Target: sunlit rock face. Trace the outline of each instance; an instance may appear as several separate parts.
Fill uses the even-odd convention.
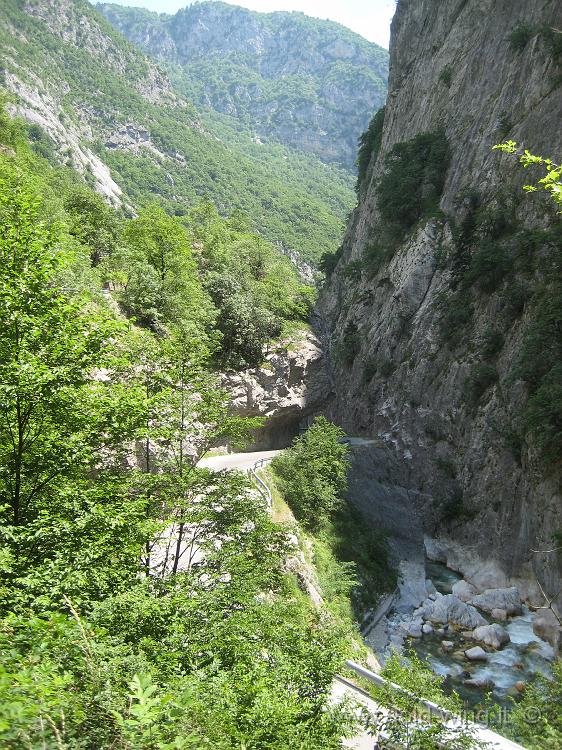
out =
[[[304,429],[314,414],[322,411],[331,393],[331,386],[325,366],[324,356],[317,338],[312,332],[306,332],[293,342],[285,342],[265,356],[261,366],[240,372],[227,372],[222,375],[222,386],[230,393],[233,412],[243,416],[258,416],[266,419],[264,427],[257,431],[253,450],[262,450],[288,447],[293,439]]]
[[[115,27],[147,53],[166,64],[172,64],[184,71],[185,78],[182,83],[190,100],[196,104],[236,118],[255,133],[257,142],[272,140],[316,154],[323,161],[340,163],[350,168],[354,168],[358,137],[366,128],[372,113],[384,103],[388,73],[388,52],[334,22],[309,18],[301,13],[257,13],[220,2],[193,4],[172,16],[108,4],[99,4],[98,8]]]
[[[481,237],[488,231],[482,217],[498,217],[501,208],[509,204],[514,233],[547,227],[555,220],[546,195],[525,195],[520,187],[528,178],[512,159],[491,149],[508,136],[537,153],[555,157],[562,152],[561,65],[538,28],[562,28],[562,7],[557,0],[446,0],[400,0],[393,23],[388,98],[379,154],[373,154],[361,187],[359,203],[350,220],[339,260],[321,295],[319,310],[325,321],[324,342],[336,386],[330,416],[352,434],[384,440],[402,469],[398,484],[415,492],[432,558],[458,569],[481,589],[517,585],[524,599],[542,603],[537,578],[551,596],[561,589],[560,556],[552,552],[552,533],[562,527],[559,462],[546,467],[531,436],[519,444],[513,439],[529,396],[527,386],[512,373],[533,314],[532,293],[542,281],[539,275],[514,269],[490,291],[475,283],[470,289],[470,320],[453,341],[444,339],[442,321],[455,291],[455,259],[459,246],[459,232],[471,211],[470,202],[477,195]],[[394,145],[443,128],[451,153],[438,205],[407,228],[378,267],[369,262],[377,240],[385,252],[392,243],[385,236],[378,187]],[[472,401],[467,396],[467,382],[477,366],[492,366],[495,378]],[[527,284],[530,296],[513,315],[507,301],[519,284]],[[501,344],[488,361],[482,353],[488,332],[496,327],[501,332]],[[509,38],[519,22],[532,26],[530,35],[518,48]],[[509,233],[490,228],[489,237],[500,231],[499,242],[509,255]],[[464,262],[471,263],[472,246]]]

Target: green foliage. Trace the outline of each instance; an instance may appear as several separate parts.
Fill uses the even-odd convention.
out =
[[[384,733],[391,746],[410,748],[414,750],[438,750],[443,747],[453,750],[474,750],[482,745],[474,738],[474,732],[468,725],[461,722],[446,722],[453,713],[460,714],[463,705],[456,694],[447,697],[442,688],[443,678],[433,673],[428,665],[421,660],[411,651],[407,656],[393,654],[384,667],[382,675],[388,681],[387,685],[375,688],[375,699],[381,708],[372,719],[372,734]],[[443,711],[434,713],[421,703],[420,698],[438,705]],[[396,690],[390,683],[400,686],[401,690]]]
[[[480,400],[484,394],[491,386],[497,382],[498,378],[498,373],[495,367],[487,363],[480,363],[472,368],[471,372],[467,377],[464,384],[464,395],[468,403],[475,406]]]
[[[451,65],[446,65],[441,71],[439,77],[439,81],[443,83],[448,89],[452,83],[453,73],[453,69]]]
[[[343,442],[344,432],[323,417],[317,417],[306,433],[295,440],[292,447],[274,460],[273,467],[280,480],[281,490],[297,519],[309,528],[317,528],[331,515],[341,502],[347,490],[347,466],[348,446]]]
[[[315,567],[317,571],[323,597],[330,608],[356,621],[362,621],[366,611],[380,598],[382,593],[393,590],[396,583],[396,575],[390,563],[388,546],[384,534],[369,525],[365,520],[348,502],[341,505],[323,525],[315,531],[313,546]]]
[[[120,234],[119,222],[115,211],[107,205],[101,196],[89,190],[76,188],[65,197],[64,206],[68,215],[71,220],[70,233],[83,243],[91,248],[93,265],[97,265],[103,258],[112,254],[116,249]]]
[[[459,344],[468,326],[472,321],[474,310],[470,296],[465,290],[461,290],[448,297],[441,302],[442,315],[439,322],[440,332],[443,340],[453,347]]]
[[[504,344],[504,337],[501,331],[491,325],[483,332],[482,341],[481,354],[486,359],[492,359],[500,352]]]
[[[331,680],[343,657],[344,635],[325,612],[315,612],[283,568],[289,543],[240,473],[212,473],[195,467],[199,457],[219,442],[241,443],[259,423],[229,415],[229,402],[208,365],[216,334],[203,281],[209,265],[230,247],[228,229],[243,231],[242,217],[214,222],[204,241],[196,241],[208,226],[202,209],[185,224],[152,207],[118,229],[115,247],[105,236],[101,264],[91,272],[98,227],[115,226],[92,195],[75,193],[76,181],[65,171],[52,170],[25,142],[25,131],[0,118],[1,137],[9,136],[13,153],[0,153],[1,355],[0,472],[0,744],[8,750],[56,748],[83,750],[181,750],[188,748],[230,750],[253,746],[273,750],[336,748],[350,719],[343,708],[329,705]],[[131,259],[161,287],[150,303],[166,323],[159,335],[116,321],[94,283],[115,272],[127,288],[134,271],[125,259]],[[240,277],[252,277],[272,310],[279,311],[287,266],[260,252],[244,254],[238,244],[230,257],[238,259]],[[289,278],[290,316],[303,313],[308,297],[295,276]]]
[[[350,368],[361,350],[361,340],[359,330],[357,326],[353,321],[349,321],[346,326],[340,341],[337,343],[336,354],[337,358]]]
[[[392,241],[374,240],[367,245],[363,252],[363,260],[365,267],[372,276],[376,275],[381,268],[393,257],[396,246]]]
[[[496,290],[512,267],[512,260],[504,247],[496,243],[491,239],[483,239],[479,244],[478,248],[472,257],[470,266],[464,278],[465,283],[470,284],[474,283],[484,292],[489,294]]]
[[[514,52],[522,52],[525,48],[530,40],[536,33],[534,26],[526,22],[522,21],[517,23],[510,32],[508,36],[509,45]]]
[[[395,144],[386,158],[386,170],[377,186],[378,204],[383,219],[400,233],[408,230],[425,214],[437,207],[443,188],[451,156],[449,145],[444,131],[440,130],[435,132],[421,133],[409,141]]]
[[[317,263],[322,254],[336,246],[341,236],[343,219],[353,204],[353,175],[338,166],[323,164],[318,158],[274,143],[258,144],[249,129],[234,128],[229,118],[199,116],[180,95],[175,99],[162,75],[90,6],[81,0],[65,11],[69,27],[79,30],[75,38],[70,34],[62,38],[58,3],[45,9],[45,13],[26,13],[15,0],[8,0],[0,10],[0,36],[1,62],[5,69],[25,78],[39,77],[47,89],[68,90],[61,99],[67,126],[86,117],[93,134],[89,145],[111,170],[112,176],[124,191],[124,202],[137,210],[154,202],[155,196],[168,212],[180,214],[203,198],[211,198],[223,217],[238,209],[248,215],[254,228],[270,241],[295,250],[312,263]],[[150,134],[150,148],[140,147],[137,152],[106,146],[109,134],[131,123]],[[43,137],[36,141],[36,149],[51,149]]]
[[[204,4],[190,7],[174,15],[161,16],[105,3],[99,8],[113,24],[148,54],[167,66],[176,88],[205,113],[208,120],[228,120],[232,127],[243,133],[256,133],[266,148],[277,141],[301,150],[319,153],[324,160],[344,162],[350,170],[353,166],[353,134],[360,132],[370,113],[369,107],[379,106],[384,102],[388,69],[388,53],[350,30],[326,20],[313,19],[301,13],[262,14],[216,2],[212,8]],[[345,58],[332,52],[335,44],[344,44],[354,52]],[[253,43],[256,38],[263,40],[259,52]],[[204,33],[212,25],[219,33]]]
[[[381,107],[370,121],[368,129],[359,137],[359,146],[357,158],[357,165],[358,173],[356,190],[359,191],[362,183],[366,176],[368,167],[371,162],[377,158],[382,142],[382,134],[384,125],[385,107]]]
[[[539,190],[547,191],[556,205],[562,206],[562,167],[554,162],[550,159],[531,154],[526,148],[524,151],[518,151],[518,147],[516,142],[509,140],[507,142],[494,146],[494,150],[499,150],[504,153],[515,156],[524,168],[536,167],[543,167],[547,174],[541,178],[534,184],[526,184],[523,189],[527,192],[535,192]]]
[[[535,679],[526,689],[520,701],[514,702],[511,708],[509,728],[511,736],[530,750],[541,750],[545,747],[557,747],[562,741],[562,718],[558,707],[562,700],[562,661],[556,661],[553,665],[552,680],[538,674]],[[533,722],[529,722],[529,715],[533,718]]]

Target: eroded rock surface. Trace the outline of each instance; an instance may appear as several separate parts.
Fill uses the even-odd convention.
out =
[[[266,425],[257,432],[253,450],[285,448],[314,415],[322,409],[331,393],[331,384],[325,366],[325,360],[318,338],[308,330],[298,341],[286,343],[266,356],[261,366],[240,372],[227,372],[222,375],[222,385],[231,395],[233,412],[243,416],[258,416],[266,418]]]

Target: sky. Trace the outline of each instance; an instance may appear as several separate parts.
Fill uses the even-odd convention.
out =
[[[388,49],[390,23],[396,4],[395,0],[235,0],[227,2],[257,11],[266,12],[282,10],[289,11],[301,11],[310,16],[337,21],[370,40]],[[112,0],[122,5],[130,5],[138,7],[144,7],[157,12],[173,13],[189,4],[189,0]]]

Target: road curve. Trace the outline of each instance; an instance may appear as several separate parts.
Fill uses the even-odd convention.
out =
[[[260,459],[271,459],[283,452],[279,450],[270,450],[268,451],[263,451],[244,453],[223,454],[215,456],[204,457],[198,462],[197,466],[201,468],[207,468],[215,471],[226,470],[232,470],[249,471]]]

